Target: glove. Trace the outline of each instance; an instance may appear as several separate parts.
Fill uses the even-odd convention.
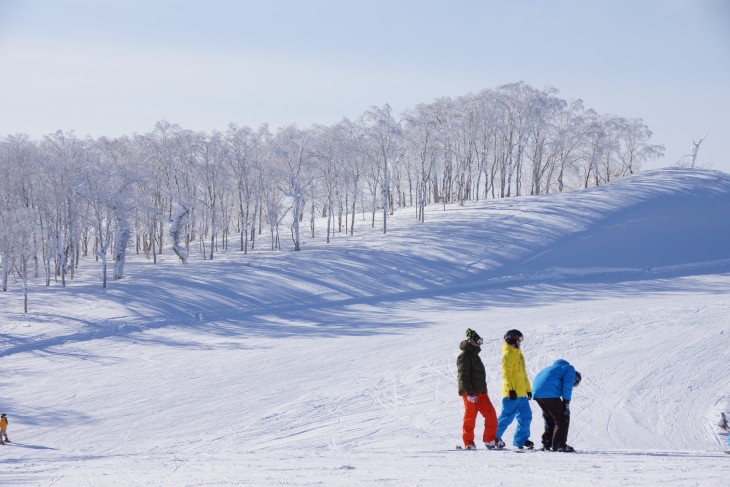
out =
[[[515,400],[517,399],[517,395],[515,390],[510,390],[509,392],[509,396],[510,400]]]
[[[476,404],[478,400],[478,396],[476,395],[467,395],[467,400],[472,403]]]
[[[527,396],[528,400],[532,400],[532,392],[527,392]]]
[[[564,402],[563,400],[564,410],[563,412],[565,416],[570,416],[570,411],[569,406],[570,402],[569,400],[565,400]]]

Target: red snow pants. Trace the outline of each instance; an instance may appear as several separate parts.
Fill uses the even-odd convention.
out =
[[[478,412],[484,417],[484,425],[483,442],[489,442],[495,440],[498,424],[495,410],[487,394],[480,392],[477,396],[477,403],[469,402],[466,394],[462,394],[465,409],[463,422],[462,435],[464,446],[468,446],[474,442],[474,431]]]

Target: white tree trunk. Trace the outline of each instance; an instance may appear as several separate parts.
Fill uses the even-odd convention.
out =
[[[294,198],[295,200],[293,220],[294,234],[294,241],[295,251],[301,251],[300,242],[300,226],[299,217],[301,210],[302,201],[301,192],[301,188],[297,185],[295,190],[295,194]]]
[[[115,238],[113,254],[114,260],[114,266],[113,279],[118,280],[124,278],[124,267],[126,256],[126,250],[131,234],[131,230],[126,222],[118,220],[119,229],[118,230]]]
[[[7,291],[8,276],[10,271],[9,260],[9,253],[3,253],[2,279],[2,291],[5,292]]]
[[[180,207],[177,212],[171,224],[170,230],[169,230],[173,245],[173,250],[175,253],[181,260],[183,264],[187,264],[189,250],[188,249],[188,245],[182,246],[180,241],[182,237],[182,232],[191,209],[185,203],[180,203]]]

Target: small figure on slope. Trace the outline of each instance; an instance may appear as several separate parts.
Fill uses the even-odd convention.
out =
[[[483,341],[475,330],[467,329],[466,334],[466,339],[459,344],[461,351],[457,359],[458,387],[458,393],[462,397],[465,411],[463,420],[462,437],[465,449],[476,449],[474,442],[474,430],[478,412],[484,417],[484,427],[483,440],[487,448],[491,449],[495,447],[497,423],[495,410],[488,396],[485,368],[479,355]]]
[[[542,436],[543,449],[547,451],[551,450],[563,452],[573,452],[574,448],[567,444],[567,440],[570,421],[570,411],[569,407],[572,396],[573,388],[581,382],[581,375],[570,363],[563,359],[558,359],[550,366],[539,372],[533,382],[534,398],[542,410],[542,414],[545,422],[545,430]]]
[[[730,425],[728,421],[724,412],[720,412],[721,417],[719,423],[718,421],[718,426],[725,431],[728,432],[727,443],[727,447],[726,453],[730,453]]]
[[[11,442],[10,441],[7,435],[7,431],[8,421],[7,417],[5,413],[4,413],[0,415],[0,443],[9,442]]]
[[[504,336],[504,342],[502,348],[503,396],[502,405],[502,411],[498,419],[497,442],[497,448],[503,448],[505,444],[501,439],[503,434],[512,421],[517,417],[517,426],[513,442],[514,446],[521,449],[525,447],[529,449],[533,448],[534,444],[529,438],[532,413],[529,401],[532,397],[532,390],[526,371],[525,360],[520,348],[522,342],[524,338],[520,331],[514,329],[508,331]]]
[[[729,433],[730,433],[730,425],[728,421],[724,412],[720,412],[720,421],[718,422],[718,426],[725,431]]]

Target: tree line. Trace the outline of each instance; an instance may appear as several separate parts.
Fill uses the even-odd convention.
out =
[[[122,279],[127,251],[133,251],[155,261],[163,251],[173,251],[184,264],[195,250],[206,260],[223,250],[281,249],[283,237],[299,252],[303,233],[323,234],[327,242],[337,234],[355,234],[357,213],[372,226],[381,225],[384,233],[394,208],[413,207],[416,219],[425,222],[427,205],[541,194],[600,185],[639,171],[644,160],[663,155],[663,146],[650,144],[652,133],[642,120],[597,113],[578,100],[565,101],[554,88],[539,90],[521,82],[454,98],[446,97],[418,105],[396,116],[389,105],[371,107],[356,120],[345,119],[331,126],[315,125],[303,130],[292,124],[272,132],[266,124],[256,129],[231,123],[225,131],[195,132],[162,120],[150,132],[115,138],[79,138],[72,132],[59,131],[34,141],[24,133],[0,137],[0,248],[2,291],[8,290],[8,277],[15,274],[23,286],[27,309],[28,278],[66,286],[82,258],[94,258],[101,263],[102,286],[106,287],[108,263],[111,256],[112,279]]]

